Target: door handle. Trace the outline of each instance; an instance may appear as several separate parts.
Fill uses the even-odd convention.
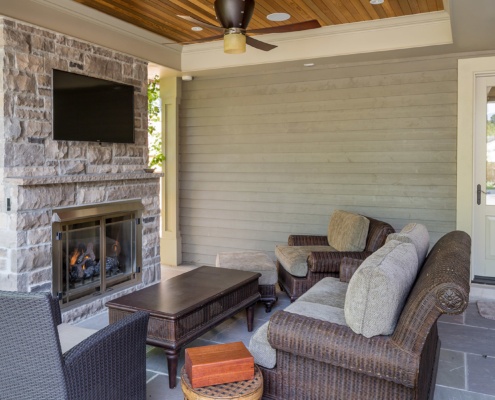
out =
[[[482,193],[486,194],[487,193],[481,190],[481,186],[479,183],[477,186],[477,204],[480,205],[481,203],[481,193]]]

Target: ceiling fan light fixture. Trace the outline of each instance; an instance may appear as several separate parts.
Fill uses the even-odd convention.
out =
[[[384,0],[370,0],[370,4],[375,5],[383,4],[384,2]]]
[[[241,54],[246,52],[246,37],[243,33],[239,32],[237,33],[226,33],[224,36],[224,53],[231,54]]]
[[[193,26],[191,29],[191,30],[196,32],[203,31],[203,28],[199,26]]]

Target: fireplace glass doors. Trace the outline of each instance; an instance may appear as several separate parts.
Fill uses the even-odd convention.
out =
[[[141,223],[139,210],[126,210],[130,206],[113,208],[108,204],[100,206],[97,210],[93,208],[74,209],[68,214],[61,210],[56,211],[57,217],[64,216],[74,216],[74,210],[80,217],[73,220],[63,220],[53,224],[54,238],[53,244],[54,286],[54,291],[63,304],[90,295],[98,295],[105,291],[112,290],[112,286],[135,280],[140,277],[141,255]],[[103,214],[90,215],[95,211]],[[116,202],[113,206],[122,204]]]

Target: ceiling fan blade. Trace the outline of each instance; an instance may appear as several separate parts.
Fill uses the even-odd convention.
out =
[[[220,39],[223,39],[224,35],[223,34],[221,35],[217,35],[204,38],[201,38],[178,43],[182,45],[191,44],[200,43],[212,41]]]
[[[269,51],[277,47],[277,46],[266,43],[253,38],[248,36],[246,36],[246,43],[251,46],[260,50],[265,51]]]
[[[279,33],[292,32],[313,29],[321,27],[320,23],[316,19],[307,21],[296,23],[279,26],[257,29],[250,30],[246,31],[251,34],[258,34]]]
[[[208,28],[208,29],[212,29],[224,32],[224,28],[213,25],[207,23],[196,19],[189,16],[179,15],[177,15],[178,17],[194,24],[197,25]]]

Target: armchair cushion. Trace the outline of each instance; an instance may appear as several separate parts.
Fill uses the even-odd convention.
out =
[[[401,242],[408,243],[412,243],[415,247],[417,251],[419,265],[422,265],[425,259],[428,252],[429,246],[429,234],[427,229],[424,225],[415,223],[410,223],[403,228],[400,233],[392,233],[387,236],[386,242],[393,240],[397,240]]]
[[[415,280],[418,270],[418,257],[414,245],[393,240],[387,243],[364,261],[350,280],[346,295],[344,309],[346,322],[353,331],[363,335],[368,338],[378,335],[389,335],[393,333],[408,294]]]
[[[340,210],[335,210],[330,219],[328,227],[328,244],[338,251],[361,251],[365,250],[370,221],[366,217]]]
[[[285,270],[294,276],[301,277],[306,277],[308,270],[308,266],[307,259],[311,252],[335,252],[336,250],[330,246],[294,246],[278,245],[275,249],[275,254],[278,260]]]
[[[310,303],[317,303],[339,308],[343,309],[346,292],[348,287],[347,283],[340,282],[338,278],[327,277],[316,283],[311,289],[300,296],[298,301],[302,301]]]

